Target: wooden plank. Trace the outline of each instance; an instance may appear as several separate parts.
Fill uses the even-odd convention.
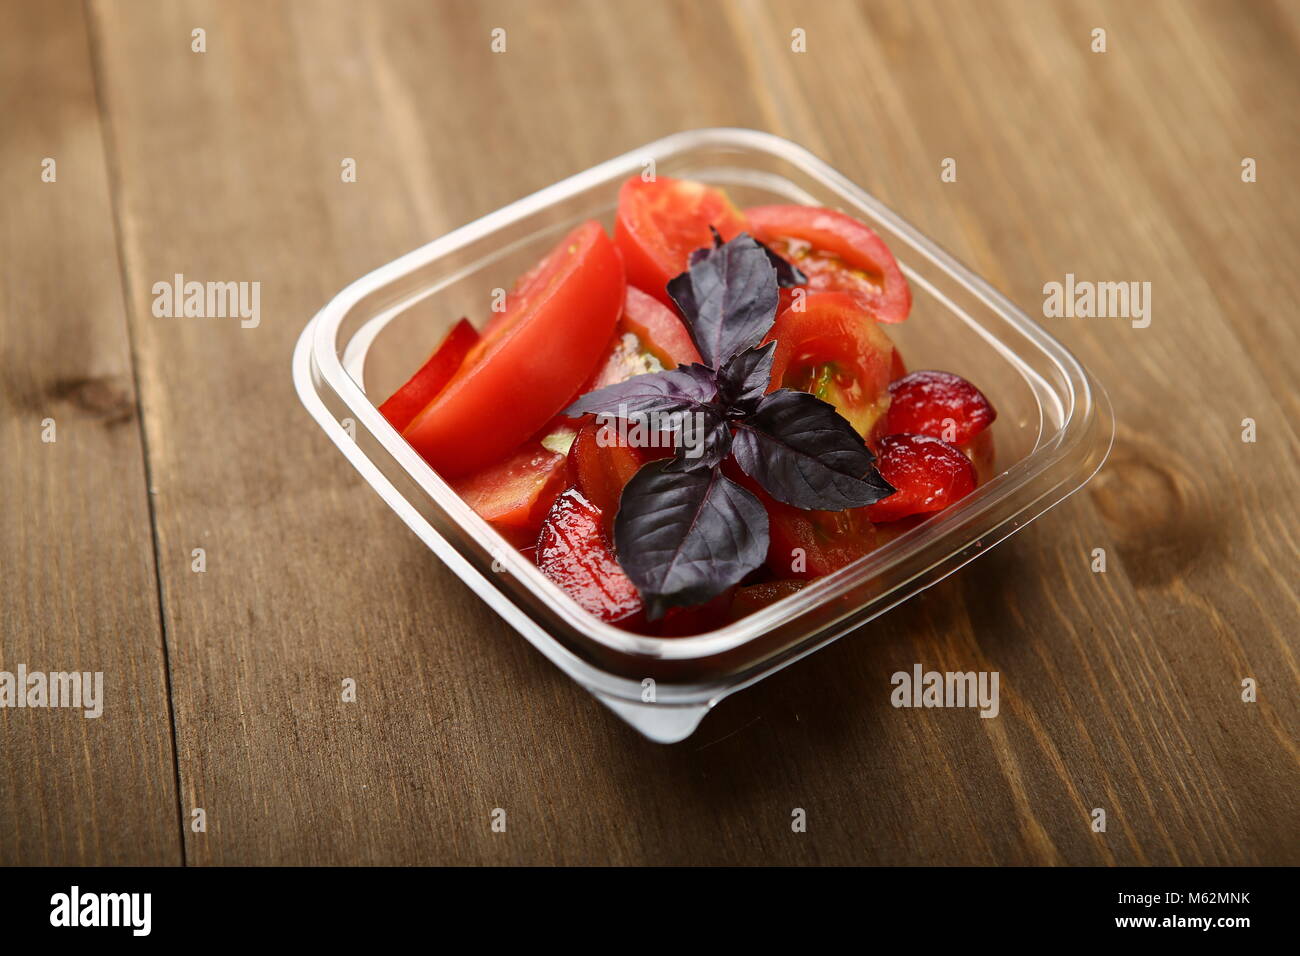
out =
[[[79,2],[0,3],[0,197],[0,483],[6,493],[0,514],[0,552],[5,582],[0,607],[0,671],[101,673],[102,716],[85,717],[86,709],[0,709],[0,864],[166,864],[182,862],[173,755],[145,473],[105,162],[83,6]],[[45,158],[54,160],[53,181],[42,181]]]
[[[161,4],[92,4],[115,154],[129,299],[157,494],[157,529],[173,673],[183,805],[208,810],[209,832],[186,836],[194,863],[637,862],[1120,863],[1295,862],[1294,660],[1294,546],[1263,509],[1295,526],[1294,433],[1269,385],[1295,378],[1285,356],[1253,357],[1290,341],[1286,323],[1242,327],[1219,311],[1250,274],[1272,281],[1255,301],[1259,316],[1277,315],[1294,292],[1283,245],[1222,285],[1231,245],[1211,249],[1215,207],[1238,202],[1226,228],[1239,238],[1260,223],[1291,229],[1285,200],[1231,192],[1238,157],[1206,147],[1223,125],[1257,135],[1278,191],[1295,172],[1276,113],[1252,123],[1226,115],[1246,84],[1282,74],[1292,47],[1200,7],[1179,26],[1175,8],[1102,7],[1115,44],[1100,60],[1086,52],[1092,14],[1054,6],[734,3]],[[356,478],[298,409],[287,372],[288,353],[306,317],[346,282],[435,234],[598,160],[674,130],[707,124],[767,127],[812,145],[1029,308],[1040,308],[1042,283],[1066,273],[1153,281],[1159,310],[1148,330],[1060,320],[1053,327],[1110,386],[1123,426],[1114,464],[1095,485],[956,576],[856,635],[723,704],[689,743],[666,749],[641,741],[526,647],[421,547]],[[995,669],[1003,676],[1003,717],[889,708],[889,674],[918,662],[937,670]],[[150,287],[178,272],[200,280],[263,281],[261,325],[152,317]],[[1245,460],[1234,423],[1252,413],[1268,426]],[[1259,704],[1236,702],[1242,675],[1261,681]],[[957,156],[959,182],[940,183],[938,162]],[[358,158],[358,183],[338,182],[342,157]],[[1088,571],[1092,547],[1110,552],[1107,574]],[[809,54],[788,51],[792,28],[807,29]],[[508,809],[508,834],[489,832],[492,808]],[[189,572],[193,546],[208,548],[208,572]],[[794,807],[808,810],[809,833],[790,832]],[[1092,833],[1089,812],[1107,808],[1108,833]],[[339,702],[343,678],[358,680],[358,702]],[[492,28],[507,29],[507,53],[490,52]],[[189,51],[194,27],[207,29],[207,53]],[[1222,402],[1206,402],[1205,379],[1222,382]]]
[[[130,299],[149,433],[166,437],[152,447],[167,626],[171,640],[183,804],[207,809],[209,830],[187,836],[191,862],[396,862],[636,859],[652,852],[660,834],[608,833],[611,808],[592,807],[583,780],[593,746],[610,754],[657,753],[534,653],[445,570],[360,483],[299,407],[287,370],[291,347],[308,316],[353,277],[449,228],[603,158],[684,125],[760,122],[756,107],[733,109],[729,90],[700,96],[739,59],[720,12],[685,3],[651,8],[637,26],[599,2],[568,6],[558,22],[539,4],[314,6],[94,4],[117,160]],[[232,322],[156,319],[150,313],[151,285],[178,272],[197,279],[262,280],[263,322],[254,330]],[[663,57],[684,76],[653,109],[639,79],[661,66]],[[583,61],[555,56],[558,45],[593,50],[613,84],[587,81]],[[559,117],[535,112],[525,91],[554,90]],[[510,813],[510,839],[493,838],[487,815],[499,805]],[[534,770],[541,755],[568,779],[557,789]],[[207,573],[190,573],[188,551],[208,547]],[[343,156],[358,158],[358,183],[339,183]],[[490,53],[490,30],[508,29],[508,54]],[[357,679],[359,702],[340,704],[340,681]],[[190,30],[207,29],[207,54],[190,52]],[[639,120],[611,136],[614,120],[631,108]],[[585,839],[570,838],[595,820],[602,824]]]
[[[1263,341],[1281,345],[1294,335],[1294,234],[1284,190],[1295,171],[1294,126],[1283,116],[1285,95],[1248,124],[1229,107],[1248,95],[1242,73],[1293,88],[1281,36],[1261,55],[1259,39],[1268,17],[1233,16],[1254,25],[1219,33],[1217,15],[1198,23],[1179,5],[1115,5],[1085,12],[1053,5],[859,4],[848,11],[773,2],[768,24],[803,23],[817,58],[792,59],[786,71],[804,98],[792,109],[817,116],[833,162],[880,191],[926,231],[1039,315],[1044,282],[1078,278],[1151,281],[1155,314],[1149,329],[1107,319],[1044,319],[1102,378],[1121,423],[1114,455],[1085,498],[1065,504],[1070,526],[1045,540],[1056,515],[1037,527],[1038,555],[1019,537],[1012,547],[1035,567],[1060,569],[1049,587],[1041,575],[1017,576],[1014,590],[982,576],[989,566],[962,573],[972,595],[998,594],[1027,626],[1015,630],[1041,660],[1041,674],[998,660],[1006,683],[1038,690],[1017,702],[1029,734],[1011,748],[1030,786],[1016,811],[1028,817],[1038,789],[1090,795],[1123,823],[1127,847],[1104,842],[1104,860],[1147,862],[1277,862],[1296,858],[1295,577],[1272,570],[1296,567],[1296,443],[1278,383],[1295,379],[1294,352],[1277,351],[1262,370],[1254,359]],[[1279,178],[1271,183],[1242,184],[1239,159],[1220,127],[1251,146]],[[1052,846],[1079,837],[1082,804],[1071,817],[1058,807],[1043,825]],[[1251,676],[1275,690],[1254,706],[1240,702],[1240,681]],[[1269,437],[1254,446],[1241,443],[1241,418],[1263,421]],[[1113,559],[1105,579],[1088,570],[1093,547],[1106,547]],[[1090,52],[1091,29],[1108,27],[1109,52]],[[939,180],[944,157],[958,159],[958,182]],[[1206,69],[1208,45],[1230,69]],[[1257,253],[1249,265],[1237,263],[1242,244]],[[1006,629],[1002,612],[985,624]],[[1034,859],[1055,859],[1045,845]]]

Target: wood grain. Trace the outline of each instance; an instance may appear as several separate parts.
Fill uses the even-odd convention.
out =
[[[82,5],[65,3],[0,5],[0,249],[0,486],[5,489],[0,525],[3,595],[0,599],[0,672],[102,672],[102,716],[86,718],[84,709],[0,709],[0,864],[180,864],[181,850],[175,800],[175,772],[143,456],[101,129]],[[43,159],[54,159],[53,181],[42,181]]]
[[[1296,306],[1298,45],[1293,3],[796,3],[791,0],[524,3],[92,3],[89,7],[151,478],[183,816],[203,806],[208,832],[184,831],[188,863],[1298,863],[1297,668]],[[437,234],[588,165],[678,129],[712,125],[765,128],[804,143],[892,206],[1036,316],[1045,282],[1077,277],[1152,283],[1151,327],[1104,319],[1044,319],[1106,385],[1121,423],[1113,458],[1094,483],[1005,544],[866,629],[722,704],[689,742],[668,749],[644,742],[534,653],[421,546],[355,475],[299,408],[288,375],[289,352],[305,320],[346,282]],[[889,707],[889,675],[919,662],[934,670],[998,670],[1003,715]],[[153,317],[151,285],[173,277],[262,282],[262,323]],[[0,810],[49,844],[69,840],[67,827],[0,793]],[[115,512],[148,577],[149,516]],[[40,617],[37,606],[5,607],[5,650]],[[94,583],[77,582],[60,605],[70,615],[98,608]],[[26,481],[41,482],[35,445],[5,464]],[[26,204],[16,222],[50,241],[61,234]],[[166,727],[167,700],[140,703],[141,728]],[[73,241],[113,232],[104,201]],[[147,805],[160,832],[177,832],[177,807]],[[120,590],[148,610],[154,581],[140,579]],[[121,774],[127,756],[109,751],[86,765]],[[80,335],[122,333],[99,312]],[[342,158],[357,159],[358,182],[340,183]],[[1257,158],[1259,182],[1240,181],[1244,156]],[[508,833],[490,832],[493,808],[508,810]],[[1259,682],[1258,703],[1239,700],[1244,677]],[[1093,28],[1107,29],[1108,52],[1089,51]],[[191,548],[207,549],[207,572],[190,571]],[[791,809],[807,810],[808,833],[791,832]],[[507,29],[507,52],[490,52],[492,28]],[[193,28],[207,30],[207,53],[190,52]],[[357,703],[340,702],[341,681],[357,680]],[[958,160],[957,182],[939,180],[945,157]],[[1258,442],[1240,441],[1245,417],[1257,421]],[[1108,551],[1106,574],[1089,569],[1097,547]],[[794,28],[805,30],[808,53],[790,51]],[[1107,832],[1090,829],[1095,807],[1107,810]],[[90,296],[84,277],[59,294]],[[166,751],[151,773],[172,773]]]

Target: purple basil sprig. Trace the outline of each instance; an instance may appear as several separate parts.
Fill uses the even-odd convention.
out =
[[[564,411],[568,416],[591,413],[607,417],[655,416],[658,429],[672,432],[678,441],[674,458],[645,464],[623,490],[613,529],[618,561],[640,592],[652,621],[672,607],[704,603],[739,582],[765,560],[769,535],[767,511],[753,494],[724,475],[721,465],[729,457],[774,499],[807,510],[839,510],[872,504],[895,492],[874,467],[874,457],[853,427],[829,404],[807,393],[784,389],[768,392],[776,343],[760,344],[775,322],[779,286],[806,283],[802,273],[746,233],[726,243],[714,231],[714,246],[691,253],[688,270],[670,281],[667,288],[705,362],[642,375],[585,394]]]

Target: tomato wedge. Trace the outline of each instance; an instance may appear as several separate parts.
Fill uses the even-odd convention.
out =
[[[701,363],[702,359],[685,325],[675,311],[636,287],[629,285],[620,327],[636,336],[645,350],[656,358],[664,368],[671,369],[683,364]]]
[[[620,440],[614,424],[607,427],[594,419],[589,419],[579,430],[569,452],[569,471],[571,482],[588,500],[602,511],[605,521],[605,530],[609,540],[613,541],[613,522],[619,506],[622,490],[641,467],[647,462],[671,456],[674,452],[670,436],[664,436],[664,445],[654,447],[633,447]]]
[[[778,317],[765,341],[776,340],[770,390],[783,387],[807,391],[833,405],[865,438],[876,421],[889,408],[890,394],[888,388],[893,368],[894,346],[885,333],[866,318],[858,301],[846,293],[809,293],[804,300],[804,311],[789,308]]]
[[[578,227],[558,244],[531,275],[526,292],[504,320],[484,335],[440,394],[408,425],[403,434],[413,446],[444,478],[467,475],[503,457],[553,418],[575,394],[601,357],[623,308],[625,281],[618,252],[599,224],[593,221]]]
[[[589,379],[577,390],[565,407],[582,395],[601,387],[623,381],[635,375],[702,361],[686,327],[677,314],[635,287],[628,286],[623,314],[606,349],[606,356]],[[586,416],[572,417],[558,415],[551,426],[569,425],[576,428],[581,426]]]
[[[546,446],[540,441],[533,439],[504,459],[467,476],[450,481],[451,488],[477,513],[517,546],[533,544],[544,517],[568,482],[568,463],[566,455]]]
[[[379,411],[398,431],[402,431],[418,413],[424,409],[442,390],[454,375],[479,338],[478,333],[466,318],[462,318],[456,323],[443,341],[420,369],[400,388],[379,407]]]
[[[747,209],[745,214],[753,235],[805,273],[810,291],[834,291],[852,294],[872,318],[880,322],[893,323],[904,321],[911,309],[910,289],[894,257],[882,239],[866,225],[848,215],[831,209],[794,205],[770,205]]]
[[[624,259],[628,282],[671,308],[672,302],[666,291],[667,282],[687,269],[690,252],[713,245],[711,225],[728,241],[748,228],[744,216],[719,189],[693,181],[660,177],[648,182],[635,175],[620,188],[614,238]]]
[[[520,311],[528,307],[529,302],[535,299],[539,292],[544,290],[548,281],[550,256],[542,259],[526,272],[517,278],[504,300],[503,307],[500,311],[495,311],[485,326],[482,333],[485,338],[490,338],[505,327],[511,324]]]

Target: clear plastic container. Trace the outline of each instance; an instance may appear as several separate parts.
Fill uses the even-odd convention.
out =
[[[689,737],[713,704],[869,622],[962,566],[1080,488],[1100,467],[1110,450],[1114,423],[1106,393],[1069,352],[1014,305],[888,209],[803,148],[767,133],[740,129],[704,129],[673,135],[582,172],[470,223],[364,276],[339,293],[307,325],[294,352],[293,373],[302,403],[375,491],[446,564],[536,648],[644,735],[662,743]],[[975,381],[996,406],[997,476],[974,493],[853,564],[740,621],[702,635],[668,638],[635,635],[588,615],[460,500],[377,411],[376,405],[405,381],[456,319],[488,317],[491,289],[507,288],[569,228],[591,217],[612,228],[618,185],[653,159],[657,175],[697,179],[722,186],[739,205],[786,202],[836,207],[870,224],[887,242],[911,283],[915,305],[908,321],[888,328],[911,368],[943,368]]]

